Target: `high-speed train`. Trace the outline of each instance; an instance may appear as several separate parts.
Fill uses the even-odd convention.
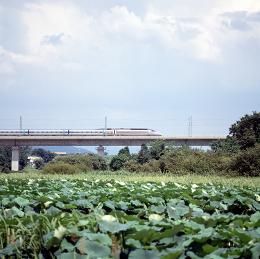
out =
[[[71,129],[55,130],[37,130],[33,129],[19,130],[0,130],[0,136],[62,136],[66,135],[77,136],[161,136],[161,134],[155,131],[155,130],[143,128],[109,128],[105,129],[98,129],[76,130]]]

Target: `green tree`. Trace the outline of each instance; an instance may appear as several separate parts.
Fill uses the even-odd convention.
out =
[[[30,156],[31,152],[31,148],[27,146],[25,147],[21,147],[20,149],[19,164],[19,169],[22,170],[28,163],[28,156]]]
[[[130,157],[131,156],[130,153],[129,147],[125,147],[121,149],[120,149],[118,153],[118,156],[123,156]]]
[[[101,157],[96,154],[88,153],[90,154],[80,154],[61,156],[57,156],[51,163],[63,162],[64,163],[72,165],[76,167],[82,172],[86,172],[96,170],[107,170],[107,163],[105,159]]]
[[[0,172],[9,172],[11,169],[11,163],[12,151],[12,147],[0,147]],[[20,147],[19,165],[19,169],[21,170],[27,165],[28,161],[28,156],[30,155],[31,151],[32,150],[28,147]]]
[[[40,157],[43,159],[44,163],[47,163],[53,160],[55,156],[56,155],[51,152],[47,150],[40,148],[36,148],[38,149],[34,149],[32,152],[32,155]]]
[[[9,172],[11,169],[11,158],[12,154],[11,147],[7,147],[3,146],[5,147],[0,147],[0,172]]]
[[[148,162],[150,158],[150,153],[148,148],[146,144],[142,144],[141,147],[141,148],[138,154],[137,161],[138,163],[143,164]]]
[[[118,153],[118,155],[114,156],[110,162],[109,166],[112,171],[116,171],[122,169],[125,163],[131,159],[131,155],[128,147],[123,147],[125,148],[120,149]]]
[[[67,163],[61,162],[63,161],[59,161],[54,163],[53,162],[49,163],[43,167],[43,173],[50,174],[75,174],[80,172],[79,168],[76,166]]]
[[[44,163],[42,159],[37,159],[34,161],[35,167],[36,169],[40,170],[44,167]]]
[[[150,145],[149,151],[150,153],[151,158],[157,160],[159,160],[162,155],[164,154],[165,150],[165,142],[160,140],[156,140],[158,141],[153,141]]]
[[[114,156],[111,160],[109,166],[112,171],[116,171],[121,169],[121,167],[122,169],[126,161],[122,155],[121,156],[117,155],[118,156]]]
[[[254,112],[250,115],[246,115],[244,116],[238,121],[230,127],[230,130],[229,135],[233,138],[237,139],[239,145],[242,150],[252,147],[253,147],[257,144],[255,143],[260,143],[260,112]]]
[[[90,154],[88,155],[91,161],[93,171],[94,170],[100,170],[102,171],[107,170],[107,166],[108,167],[105,159],[104,158],[99,156],[99,155],[94,154]]]
[[[246,176],[260,176],[260,144],[256,144],[255,146],[242,151],[237,154],[232,160],[230,164],[230,169],[237,172],[241,175]]]
[[[232,155],[236,153],[240,150],[240,147],[238,142],[236,138],[228,136],[227,137],[227,138],[223,140],[219,140],[212,143],[211,148],[214,153],[218,153],[223,154]]]

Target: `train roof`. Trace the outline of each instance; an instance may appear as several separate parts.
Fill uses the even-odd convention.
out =
[[[149,130],[151,129],[143,128],[107,128],[107,130]]]
[[[97,129],[0,129],[0,133],[2,131],[18,132],[30,130],[31,131],[37,131],[41,132],[46,131],[44,132],[53,131],[62,131],[66,130],[77,131],[92,131],[99,130],[97,131],[104,130],[105,130],[105,128],[99,128]],[[150,130],[154,131],[154,130],[146,128],[106,128],[107,131],[108,130]]]

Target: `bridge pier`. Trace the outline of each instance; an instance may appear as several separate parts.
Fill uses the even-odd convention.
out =
[[[12,149],[12,154],[11,167],[11,171],[19,171],[19,147],[17,146],[13,146]]]
[[[97,147],[97,154],[102,157],[106,156],[105,155],[105,150],[104,146],[100,145]]]

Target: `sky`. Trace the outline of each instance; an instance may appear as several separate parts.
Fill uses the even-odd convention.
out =
[[[230,126],[242,116],[260,110],[260,0],[130,0],[93,0],[0,0],[0,129],[19,129],[19,116],[22,116],[23,127],[27,129],[84,129],[104,127],[104,119],[107,115],[108,127],[138,127],[151,128],[166,135],[183,136],[188,135],[188,120],[192,115],[192,135],[226,135]]]

